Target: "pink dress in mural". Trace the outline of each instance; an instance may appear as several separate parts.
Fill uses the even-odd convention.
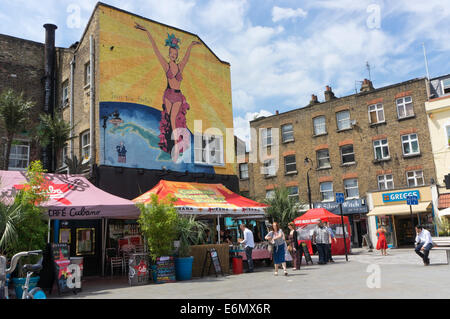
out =
[[[176,161],[179,154],[184,153],[183,144],[186,149],[190,145],[181,143],[184,137],[180,135],[176,141],[172,140],[172,132],[177,128],[187,129],[186,122],[186,114],[190,107],[180,89],[183,78],[182,73],[189,59],[191,50],[194,45],[199,45],[201,42],[194,41],[190,44],[182,61],[177,64],[179,46],[180,40],[173,34],[169,35],[164,44],[169,47],[169,63],[163,58],[153,38],[148,30],[144,27],[136,23],[135,28],[141,30],[145,31],[151,43],[156,56],[165,72],[167,80],[167,86],[163,96],[161,117],[160,124],[159,146],[165,152],[171,154],[174,147],[175,149],[172,160]]]

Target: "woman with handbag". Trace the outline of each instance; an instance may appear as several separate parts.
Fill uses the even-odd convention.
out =
[[[292,270],[295,270],[300,269],[300,261],[299,248],[297,232],[295,229],[295,224],[291,221],[288,225],[289,231],[290,229],[289,238],[289,243],[288,250],[292,257],[293,261],[293,266]]]
[[[266,236],[266,238],[271,238],[270,242],[271,241],[274,245],[274,249],[273,256],[275,271],[274,275],[277,276],[278,274],[278,268],[280,263],[284,270],[284,275],[287,276],[288,274],[286,269],[285,254],[285,236],[283,232],[280,228],[277,222],[273,222],[273,231]],[[271,235],[271,237],[267,236]]]

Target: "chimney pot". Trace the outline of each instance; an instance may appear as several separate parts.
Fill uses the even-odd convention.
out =
[[[276,115],[279,115],[279,111],[277,109],[276,111]]]
[[[324,93],[325,97],[325,101],[330,101],[330,100],[335,98],[335,96],[330,86],[327,85],[326,87],[326,91]]]
[[[373,81],[367,80],[369,79],[364,79],[360,89],[360,92],[366,92],[373,91],[374,89],[372,82]]]

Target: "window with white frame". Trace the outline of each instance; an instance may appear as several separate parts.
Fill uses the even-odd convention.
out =
[[[313,119],[314,135],[318,135],[325,134],[327,133],[326,128],[326,121],[325,116],[318,116]]]
[[[409,187],[423,186],[424,184],[423,170],[417,170],[415,171],[408,171],[406,174],[407,179],[407,183]]]
[[[346,164],[355,163],[355,158],[354,149],[352,144],[348,144],[350,145],[345,145],[340,148],[342,164]]]
[[[266,199],[273,199],[275,196],[275,190],[271,189],[273,190],[266,190]]]
[[[219,135],[212,135],[202,134],[201,137],[197,137],[194,141],[194,160],[196,164],[200,164],[211,165],[219,166],[224,165],[223,146],[223,137]],[[201,143],[195,142],[200,138]]]
[[[384,113],[383,104],[379,103],[377,104],[369,105],[368,109],[369,113],[369,118],[370,124],[372,124],[381,123],[385,121]]]
[[[344,182],[345,194],[346,198],[357,198],[359,197],[358,180],[356,179],[345,179]]]
[[[296,202],[300,201],[299,200],[298,187],[296,186],[292,186],[287,188],[288,190],[288,197],[293,199]]]
[[[247,179],[249,178],[248,171],[248,163],[242,163],[240,164],[239,165],[240,179]]]
[[[317,158],[318,168],[327,168],[331,167],[330,162],[329,152],[328,149],[317,150]]]
[[[10,154],[9,159],[9,164],[8,169],[11,170],[26,170],[29,164],[30,148],[30,147],[28,142],[22,141],[14,141],[14,142],[11,146]]]
[[[447,125],[446,128],[447,145],[449,148],[450,146],[450,125]]]
[[[293,125],[291,124],[286,124],[282,126],[282,142],[286,142],[293,141],[294,139],[293,129]]]
[[[296,159],[295,155],[289,155],[284,157],[285,165],[285,172],[286,174],[293,173],[297,172],[296,165]]]
[[[375,156],[375,160],[381,160],[388,159],[390,158],[389,153],[389,149],[387,139],[380,139],[382,140],[377,140],[373,141],[374,151]]]
[[[262,140],[262,147],[272,146],[272,128],[263,128],[262,130],[261,128]]]
[[[400,119],[409,117],[414,116],[414,113],[412,100],[411,96],[406,96],[408,97],[398,98],[396,101],[398,117]]]
[[[63,108],[68,104],[69,100],[69,96],[68,92],[69,88],[69,84],[67,80],[62,84],[62,103],[61,107]]]
[[[446,79],[442,80],[442,90],[444,95],[450,93],[450,79]]]
[[[84,82],[85,86],[89,84],[90,84],[90,62],[87,62],[84,67],[84,80],[85,80]]]
[[[264,168],[264,174],[269,177],[270,176],[275,176],[276,174],[275,164],[275,160],[273,159],[266,159],[263,164]]]
[[[333,187],[333,183],[331,182],[324,182],[320,183],[320,189],[321,197],[322,201],[333,201],[334,199]]]
[[[413,133],[415,134],[402,135],[401,138],[402,143],[403,155],[413,155],[420,154],[420,152],[417,134]]]
[[[90,132],[88,131],[81,135],[81,158],[84,160],[86,160],[90,158]]]
[[[393,175],[391,174],[384,174],[386,175],[381,175],[377,176],[378,184],[378,189],[381,190],[386,190],[393,189],[394,187]]]
[[[342,130],[351,128],[350,112],[347,110],[343,111],[341,111],[336,113],[337,125],[338,130]]]

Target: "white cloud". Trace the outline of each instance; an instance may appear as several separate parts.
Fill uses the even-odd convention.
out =
[[[272,20],[273,22],[277,22],[282,20],[289,19],[303,18],[307,16],[307,12],[305,11],[301,8],[294,9],[290,8],[283,8],[276,6],[272,8]]]
[[[244,27],[245,23],[245,16],[247,8],[247,1],[239,0],[229,0],[225,1],[221,0],[213,0],[207,4],[207,5],[197,12],[199,19],[196,21],[208,28],[219,28],[219,29],[234,33],[241,31]]]

